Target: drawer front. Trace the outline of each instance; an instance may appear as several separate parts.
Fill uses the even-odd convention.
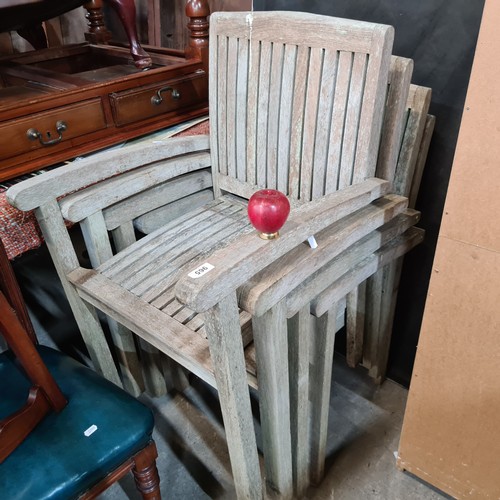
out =
[[[67,142],[76,137],[106,128],[106,122],[100,98],[99,98],[61,107],[12,120],[0,124],[0,160],[37,150],[46,155],[51,148],[60,149],[59,144],[67,147]]]
[[[192,106],[207,100],[208,92],[207,76],[205,72],[199,72],[186,77],[160,82],[154,85],[145,86],[137,89],[110,94],[110,101],[116,126],[121,126]]]

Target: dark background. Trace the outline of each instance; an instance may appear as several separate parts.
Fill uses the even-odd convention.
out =
[[[408,387],[413,365],[433,259],[460,122],[484,4],[483,0],[254,0],[254,10],[294,10],[394,25],[395,39],[393,54],[414,59],[413,83],[432,88],[433,92],[430,113],[436,116],[436,125],[423,177],[416,208],[422,212],[422,220],[418,225],[426,230],[426,241],[406,256],[400,288],[389,361],[388,376]]]

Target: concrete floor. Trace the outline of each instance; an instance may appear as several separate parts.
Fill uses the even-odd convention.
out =
[[[436,500],[450,498],[412,476],[396,469],[395,459],[407,396],[406,389],[389,380],[379,388],[372,383],[363,369],[352,370],[347,367],[343,358],[339,355],[335,361],[332,390],[330,420],[325,478],[319,487],[309,489],[304,498],[312,500],[325,500],[329,499],[352,500],[376,499],[385,500],[408,500],[415,499]],[[236,498],[232,481],[229,460],[216,392],[197,379],[185,393],[154,399],[143,397],[143,401],[154,409],[156,417],[155,438],[160,456],[157,462],[161,480],[162,495],[167,499],[211,499],[232,500]],[[108,490],[102,498],[111,500],[139,498],[131,476]],[[258,417],[258,401],[253,393],[254,410]],[[259,442],[259,425],[256,417],[256,431]]]

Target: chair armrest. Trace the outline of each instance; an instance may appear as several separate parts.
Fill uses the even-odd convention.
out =
[[[203,312],[214,306],[222,299],[238,288],[254,275],[307,239],[328,226],[389,192],[390,182],[373,178],[302,205],[292,211],[288,221],[282,229],[280,238],[273,240],[263,240],[254,233],[243,234],[225,247],[218,250],[179,280],[175,290],[178,300],[197,312]]]
[[[94,184],[116,175],[124,173],[146,165],[152,164],[187,153],[209,151],[209,141],[208,136],[186,136],[188,137],[171,138],[162,145],[152,142],[130,144],[118,149],[113,149],[104,151],[55,169],[12,186],[7,193],[7,198],[10,204],[23,211],[28,211],[43,205],[52,200]]]
[[[307,244],[299,245],[282,257],[252,277],[238,289],[238,301],[241,308],[254,316],[261,316],[280,301],[286,297],[288,303],[288,298],[299,287],[304,291],[300,296],[306,298],[305,290],[314,294],[320,293],[322,289],[316,282],[321,281],[323,289],[333,276],[346,272],[360,260],[377,251],[385,244],[400,235],[419,220],[420,213],[414,210],[406,209],[409,199],[393,194],[389,194],[333,224],[316,234],[317,246],[313,251]],[[304,286],[315,276],[320,277],[311,288]]]

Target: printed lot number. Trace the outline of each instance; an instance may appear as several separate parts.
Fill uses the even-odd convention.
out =
[[[214,267],[212,264],[208,263],[204,263],[204,264],[189,273],[188,276],[195,279],[200,277],[211,271]]]

